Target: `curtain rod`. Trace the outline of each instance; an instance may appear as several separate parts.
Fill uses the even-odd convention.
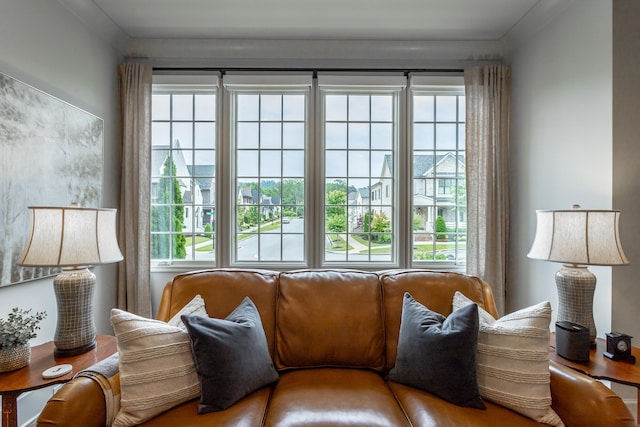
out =
[[[222,67],[218,68],[214,67],[194,67],[190,68],[178,67],[153,67],[153,71],[214,71],[219,72],[223,75],[229,72],[311,72],[315,78],[318,72],[394,72],[403,73],[406,77],[411,73],[417,73],[421,72],[430,73],[463,73],[465,69],[451,68],[434,69],[424,68],[339,68],[330,67],[326,68],[314,67],[310,68],[306,67],[297,68],[293,67]]]

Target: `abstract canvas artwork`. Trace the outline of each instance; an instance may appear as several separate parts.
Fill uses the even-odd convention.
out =
[[[68,206],[75,202],[85,207],[100,207],[103,170],[103,120],[7,75],[0,73],[0,287],[53,274],[58,270],[47,268],[19,267],[16,263],[24,247],[28,229],[28,206]]]

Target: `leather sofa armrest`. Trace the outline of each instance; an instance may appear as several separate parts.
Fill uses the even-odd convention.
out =
[[[567,427],[577,426],[586,427],[592,426],[631,427],[636,427],[633,416],[621,398],[606,386],[598,381],[572,369],[551,361],[550,363],[552,407],[564,422]]]
[[[103,391],[97,383],[88,377],[77,377],[66,384],[55,393],[45,406],[38,419],[37,426],[42,427],[58,426],[71,427],[81,426],[86,427],[104,427],[106,419],[106,407]]]

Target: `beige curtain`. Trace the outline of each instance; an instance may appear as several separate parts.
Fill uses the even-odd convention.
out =
[[[121,159],[122,166],[121,175],[121,198],[119,212],[119,239],[124,255],[124,262],[120,263],[119,270],[117,300],[118,307],[143,316],[151,317],[150,279],[150,250],[149,246],[150,232],[150,180],[151,158],[151,105],[152,67],[142,64],[121,64],[119,68],[122,134]]]
[[[509,175],[508,171],[509,151],[510,70],[507,66],[500,65],[483,66],[465,70],[466,111],[466,158],[467,200],[467,272],[483,279],[491,285],[499,314],[504,314],[505,304],[509,227]]]

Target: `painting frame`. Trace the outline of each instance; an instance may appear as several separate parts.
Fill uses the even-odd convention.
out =
[[[65,101],[0,71],[0,288],[56,274],[60,269],[23,267],[17,265],[28,235],[28,206],[70,206],[73,202],[85,207],[100,207],[101,202],[104,167],[104,120]]]

